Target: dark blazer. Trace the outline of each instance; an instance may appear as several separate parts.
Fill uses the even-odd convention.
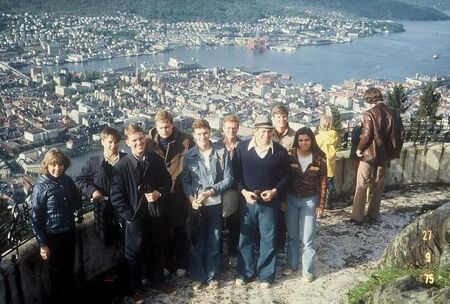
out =
[[[113,173],[113,166],[105,161],[103,153],[101,153],[88,159],[76,180],[78,186],[86,197],[91,198],[93,193],[97,190],[103,194],[104,198],[102,201],[95,202],[94,207],[95,228],[101,238],[106,246],[113,244],[119,236],[118,231],[118,222],[115,216],[113,207],[109,198],[110,196],[110,189]],[[119,152],[119,160],[124,157],[126,153]]]
[[[155,203],[160,208],[164,211],[164,198],[168,197],[171,187],[171,178],[166,168],[163,160],[153,152],[146,152],[145,159],[146,157],[147,167],[141,175],[138,166],[138,161],[131,153],[120,159],[114,168],[114,175],[110,190],[111,202],[120,218],[132,222],[148,214],[147,205],[144,201],[144,189],[138,190],[140,185],[159,191],[163,197]]]
[[[112,176],[112,167],[104,159],[104,154],[99,154],[88,159],[84,166],[82,168],[80,175],[76,179],[76,183],[86,197],[92,198],[92,193],[98,190],[105,196],[109,196],[111,180]],[[119,152],[119,159],[123,158],[127,154],[125,153]]]

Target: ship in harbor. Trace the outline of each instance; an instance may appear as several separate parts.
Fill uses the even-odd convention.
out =
[[[296,51],[297,48],[293,46],[285,45],[279,45],[275,46],[271,46],[270,49],[273,50],[283,52],[292,52]]]
[[[266,38],[243,38],[242,36],[241,40],[241,44],[247,48],[249,50],[256,52],[263,52],[267,50],[268,46],[268,39]]]

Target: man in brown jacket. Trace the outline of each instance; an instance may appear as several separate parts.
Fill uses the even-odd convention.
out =
[[[188,257],[188,249],[186,237],[185,221],[187,214],[188,203],[183,193],[181,182],[181,174],[183,167],[184,154],[194,145],[194,141],[192,137],[173,126],[173,117],[171,113],[167,111],[158,111],[155,116],[155,128],[151,129],[147,137],[147,149],[154,152],[163,159],[167,169],[172,178],[172,183],[171,192],[166,211],[168,224],[168,244],[164,247],[165,257],[165,268],[171,272],[176,270],[177,277],[183,277],[186,273]]]
[[[401,118],[398,111],[389,107],[382,103],[383,97],[380,91],[375,88],[369,88],[364,95],[364,100],[373,107],[364,113],[362,119],[362,130],[356,154],[361,160],[357,173],[356,180],[356,185],[351,220],[358,224],[362,224],[364,214],[367,188],[370,182],[372,185],[372,195],[369,202],[368,213],[368,217],[370,221],[379,221],[380,206],[384,184],[384,182],[391,159],[399,158],[404,139],[404,130]]]

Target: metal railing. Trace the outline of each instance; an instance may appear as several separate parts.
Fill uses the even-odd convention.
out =
[[[450,142],[450,123],[444,124],[443,120],[425,121],[427,120],[418,120],[409,122],[404,125],[405,137],[405,142],[412,142],[414,146],[426,146],[430,143],[442,143],[442,145],[447,142]],[[346,127],[348,128],[343,128],[338,132],[340,136],[341,141],[338,150],[343,150],[350,149],[352,145],[351,139],[354,127]]]
[[[19,247],[34,237],[31,227],[31,207],[25,202],[17,202],[12,205],[10,216],[7,220],[0,223],[0,261],[15,250],[15,254],[11,255],[11,259],[17,261],[19,257]],[[413,122],[405,125],[405,142],[413,142],[414,146],[421,145],[426,146],[431,142],[445,143],[450,141],[450,129],[448,124],[444,127],[443,120],[426,121],[422,120]],[[339,150],[351,149],[351,139],[353,128],[342,128],[339,132],[341,139]],[[88,198],[83,198],[83,207],[77,212],[76,217],[77,224],[83,222],[83,215],[93,210],[93,204]]]
[[[23,201],[24,202],[15,202],[11,207],[10,217],[2,222],[0,225],[0,262],[8,255],[14,252],[11,256],[11,261],[15,262],[20,258],[19,247],[34,237],[34,235],[31,226],[31,207],[27,202]],[[75,215],[76,223],[82,223],[85,214],[93,210],[94,206],[90,200],[86,198],[87,199],[83,199],[82,208],[78,210]]]

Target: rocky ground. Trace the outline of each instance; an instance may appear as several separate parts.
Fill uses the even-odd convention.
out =
[[[258,283],[254,282],[241,287],[234,286],[235,269],[225,265],[220,280],[221,286],[218,290],[204,289],[193,293],[190,288],[190,280],[186,278],[173,280],[178,287],[176,294],[168,296],[149,292],[145,303],[237,303],[241,304],[252,303],[256,304],[269,303],[279,304],[290,303],[347,303],[347,291],[360,282],[366,280],[367,276],[376,265],[384,249],[399,231],[414,220],[423,210],[424,205],[441,205],[450,201],[450,186],[425,186],[412,186],[398,190],[386,192],[382,201],[381,222],[357,226],[347,221],[351,212],[351,197],[340,198],[336,203],[339,207],[335,210],[328,211],[323,218],[319,219],[317,242],[317,279],[310,284],[301,282],[301,275],[295,274],[285,278],[281,274],[285,258],[279,258],[277,264],[277,281],[271,289],[261,289]],[[124,303],[131,303],[131,299],[126,299]]]

